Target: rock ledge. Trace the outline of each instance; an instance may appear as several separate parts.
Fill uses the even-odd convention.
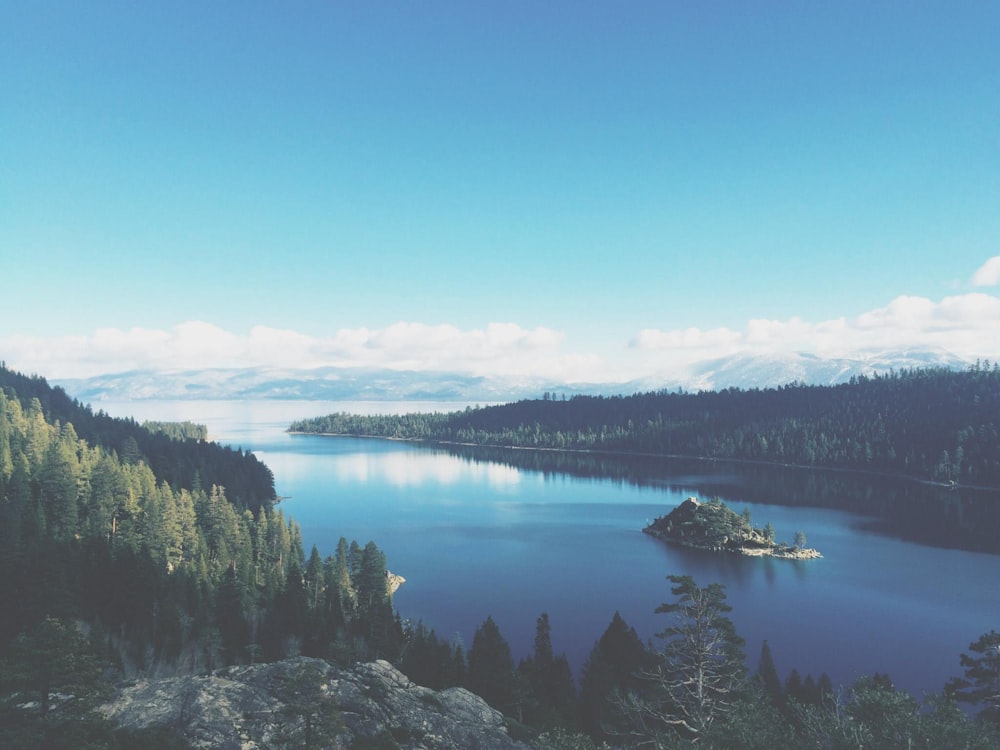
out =
[[[301,746],[308,732],[314,745],[338,749],[351,747],[364,740],[390,737],[400,748],[416,750],[523,750],[526,746],[509,737],[502,714],[462,687],[436,691],[416,685],[386,661],[359,664],[349,669],[336,668],[323,660],[300,657],[269,664],[226,668],[207,675],[138,680],[122,688],[114,700],[102,708],[103,714],[123,727],[137,729],[162,726],[178,730],[194,747],[227,750],[261,750],[276,745]]]

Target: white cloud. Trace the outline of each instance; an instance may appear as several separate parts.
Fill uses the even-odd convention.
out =
[[[741,331],[726,328],[707,330],[693,328],[669,331],[643,330],[632,341],[632,347],[646,353],[647,366],[655,366],[655,362],[688,363],[741,352],[756,353],[809,352],[824,356],[855,356],[859,353],[885,349],[943,349],[962,357],[995,357],[1000,351],[1000,298],[982,293],[972,293],[946,297],[938,302],[922,297],[899,296],[884,307],[865,312],[852,319],[840,318],[813,323],[794,317],[786,321],[761,319],[750,320]]]
[[[482,329],[462,330],[452,325],[432,325],[403,321],[381,329],[341,329],[328,336],[316,336],[258,325],[247,334],[237,334],[202,321],[187,321],[167,330],[103,328],[88,336],[44,338],[15,335],[0,339],[0,355],[13,368],[55,379],[82,377],[135,370],[177,371],[191,369],[260,367],[290,368],[347,367],[448,371],[474,374],[533,375],[571,381],[573,372],[600,365],[600,359],[561,352],[564,334],[544,327],[526,329],[511,323],[493,323]]]
[[[991,258],[984,263],[972,276],[972,284],[975,286],[995,286],[1000,285],[1000,255]]]
[[[475,329],[402,321],[381,329],[343,328],[322,337],[259,325],[244,333],[235,333],[202,321],[187,321],[167,330],[102,328],[89,335],[46,338],[15,335],[0,338],[0,358],[16,369],[57,380],[138,370],[169,371],[260,367],[286,370],[337,367],[450,372],[475,375],[541,379],[565,383],[610,383],[650,377],[671,377],[696,362],[739,354],[775,354],[801,351],[827,357],[858,357],[872,352],[903,349],[944,350],[963,358],[1000,359],[1000,297],[982,293],[966,293],[937,300],[901,295],[884,306],[858,315],[814,322],[795,317],[785,320],[758,318],[749,321],[740,329],[726,327],[659,330],[650,328],[639,331],[626,348],[597,352],[597,343],[587,339],[571,348],[564,333],[545,327],[525,328],[513,323],[494,323]]]
[[[633,348],[642,349],[662,349],[666,348],[684,350],[698,350],[706,348],[721,349],[739,346],[741,339],[740,334],[727,328],[718,328],[705,331],[692,327],[692,328],[663,331],[652,329],[644,329],[637,334],[630,344]]]

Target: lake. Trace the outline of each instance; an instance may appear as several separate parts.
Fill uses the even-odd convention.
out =
[[[817,487],[817,472],[771,470],[764,485],[760,468],[698,462],[542,457],[524,452],[455,451],[394,441],[285,434],[293,419],[335,412],[452,411],[466,404],[301,402],[141,401],[94,404],[115,416],[207,423],[213,439],[252,451],[272,469],[284,511],[301,525],[307,552],[315,544],[324,557],[334,552],[339,537],[374,542],[386,553],[390,569],[408,579],[394,599],[403,618],[422,621],[444,638],[458,638],[469,648],[475,628],[492,615],[518,660],[531,651],[538,614],[549,613],[554,649],[567,654],[576,674],[616,611],[647,640],[668,623],[652,610],[671,598],[666,575],[687,573],[700,584],[724,583],[738,633],[745,638],[749,666],[755,669],[763,639],[769,642],[782,680],[794,666],[802,675],[828,673],[835,685],[848,684],[861,675],[882,672],[919,698],[960,673],[959,656],[978,635],[1000,626],[1000,554],[927,545],[933,528],[977,529],[984,538],[996,537],[1000,527],[990,524],[997,510],[996,494],[964,503],[924,497],[910,484],[865,477],[838,477]],[[720,498],[738,512],[749,507],[754,525],[773,524],[777,539],[790,541],[798,529],[825,557],[808,561],[749,558],[669,546],[641,533],[642,527],[690,496]],[[932,505],[943,514],[910,528],[899,509]]]

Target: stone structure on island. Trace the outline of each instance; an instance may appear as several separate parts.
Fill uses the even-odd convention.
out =
[[[669,542],[698,549],[733,552],[750,556],[771,556],[784,559],[810,559],[822,557],[818,550],[775,542],[766,530],[754,528],[750,523],[748,515],[737,514],[717,499],[703,504],[691,496],[665,516],[659,517],[643,529],[644,533]]]

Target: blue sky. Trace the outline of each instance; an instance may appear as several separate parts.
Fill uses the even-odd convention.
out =
[[[745,351],[806,350],[839,355],[894,346],[947,348],[968,357],[1000,355],[1000,6],[993,3],[367,2],[237,3],[0,2],[0,360],[53,378],[143,367],[336,364],[539,374],[571,381],[624,378],[665,372],[673,363]]]

